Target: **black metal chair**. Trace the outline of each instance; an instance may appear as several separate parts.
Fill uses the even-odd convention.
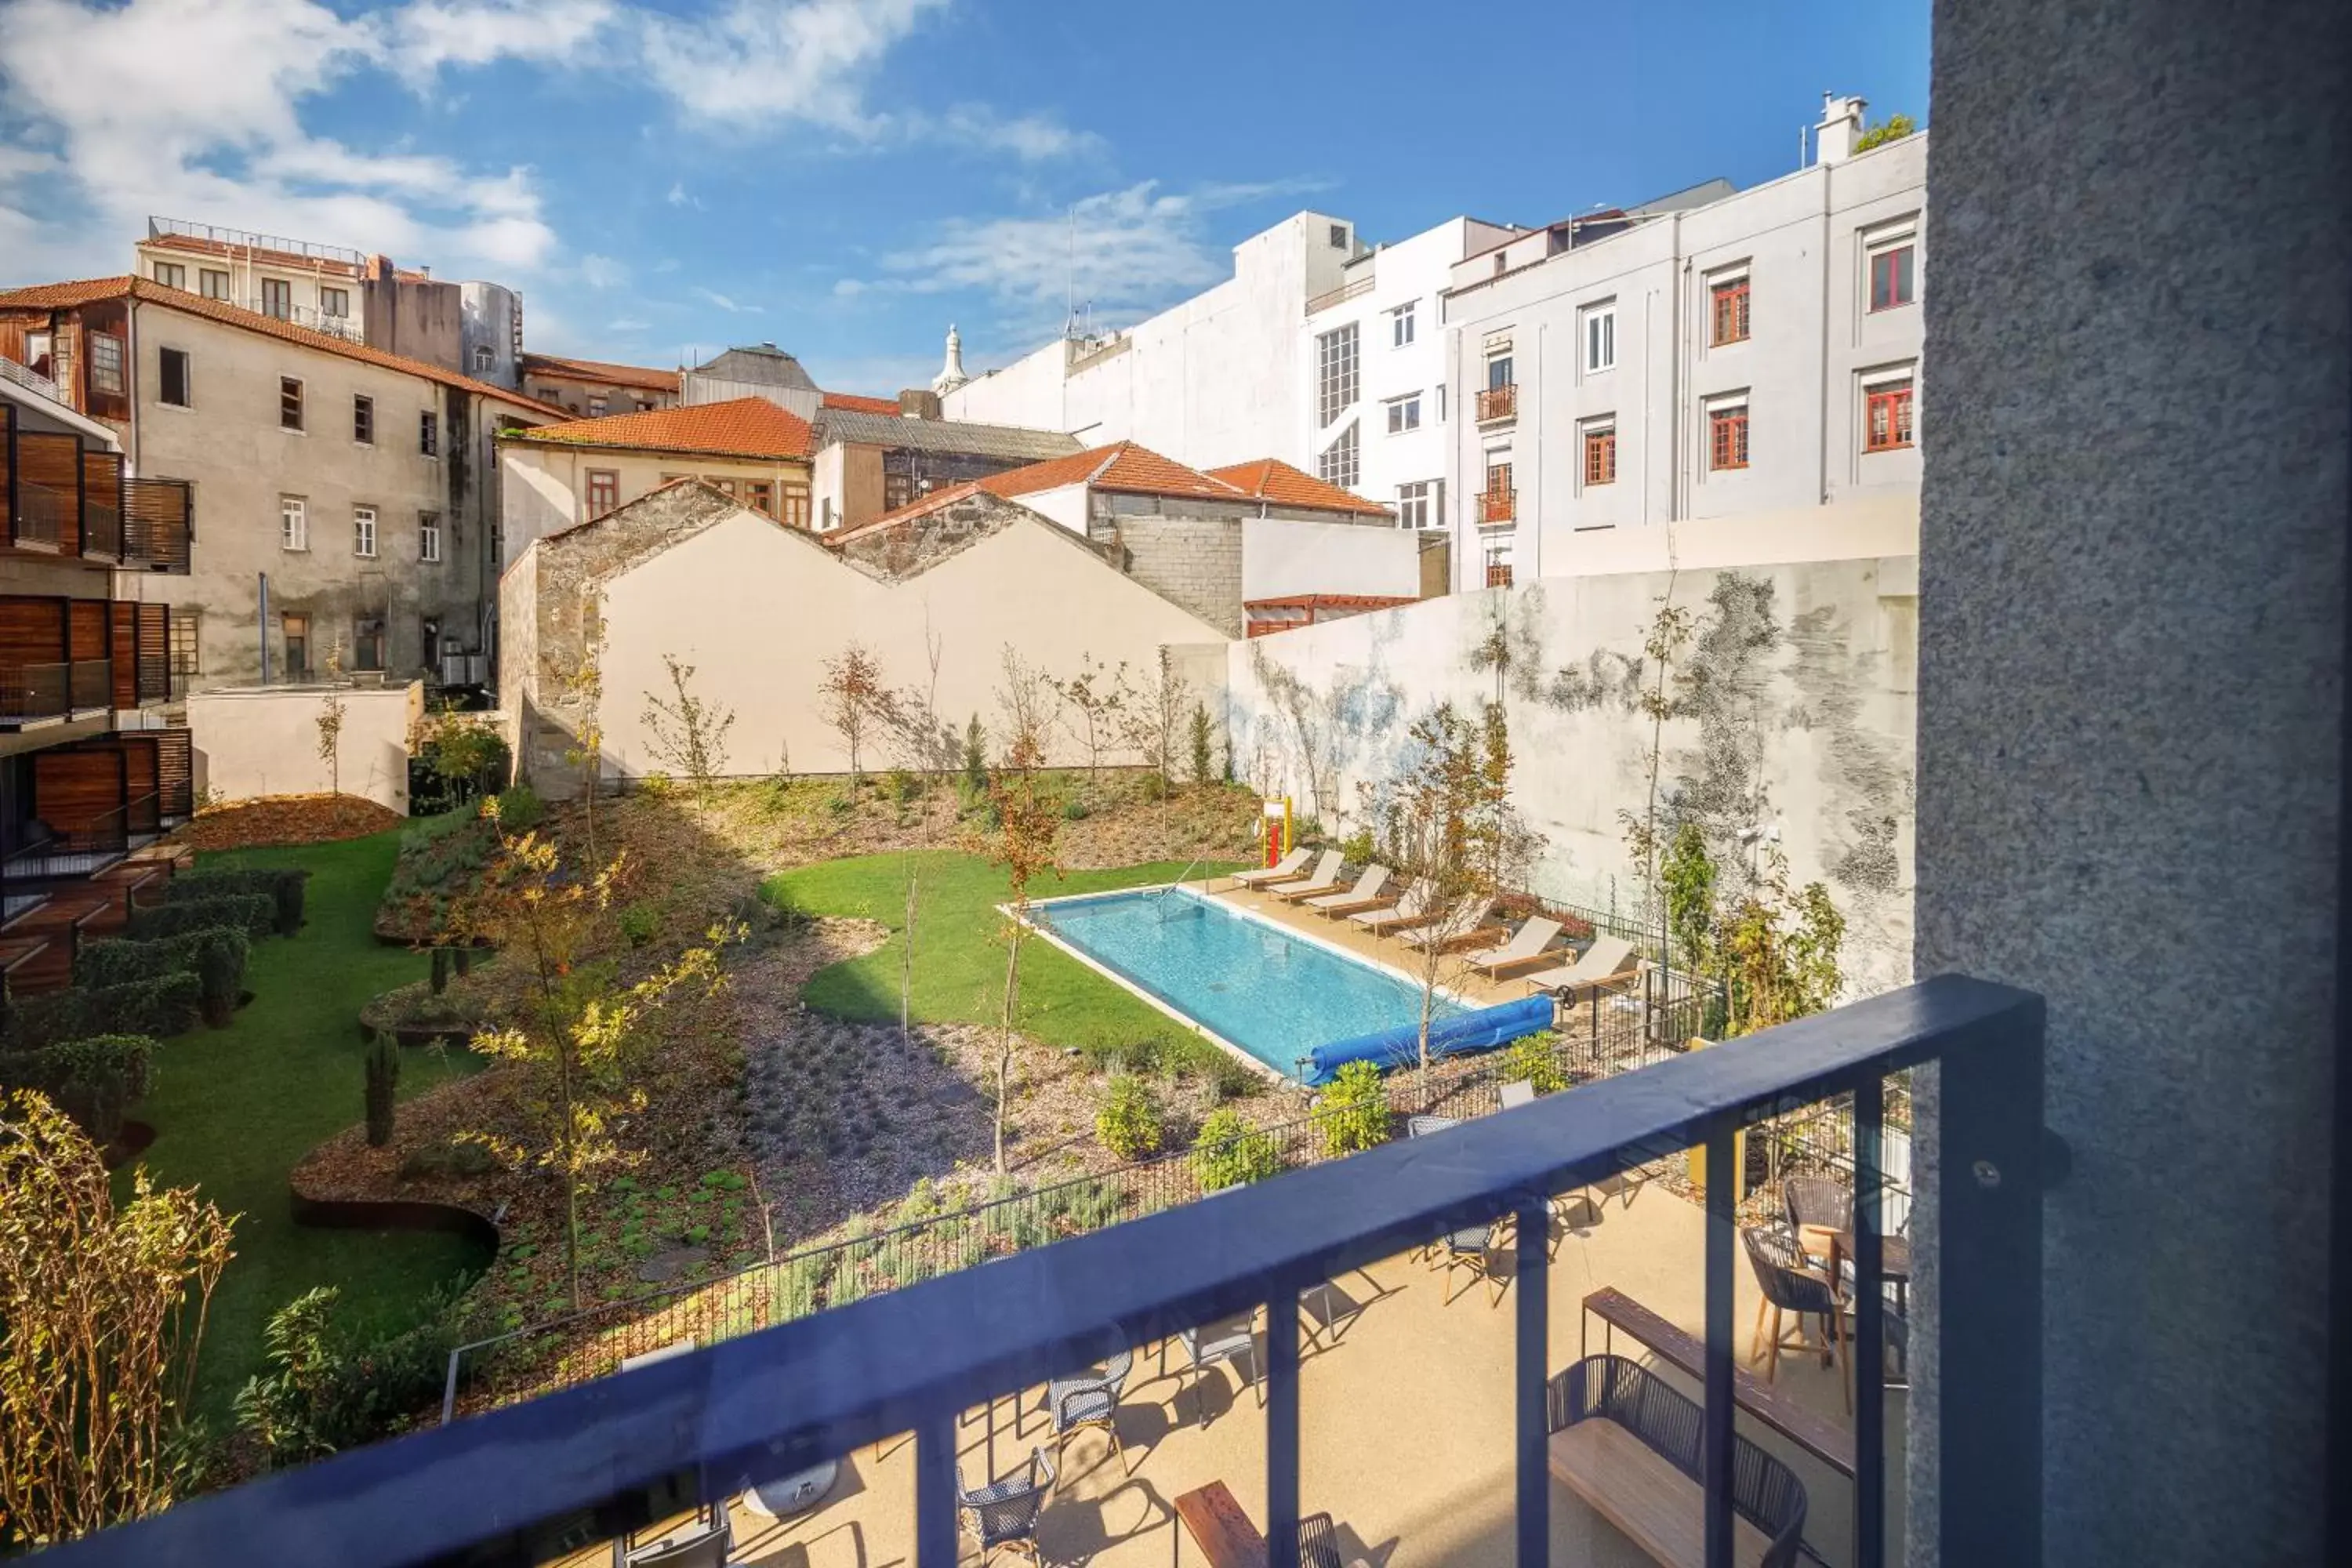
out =
[[[616,1568],[722,1568],[732,1561],[731,1524],[725,1501],[705,1510],[698,1510],[696,1522],[689,1528],[640,1546],[626,1539],[614,1542],[613,1561]]]
[[[1250,1363],[1249,1382],[1257,1386],[1259,1403],[1263,1408],[1265,1391],[1257,1373],[1255,1313],[1254,1310],[1244,1314],[1180,1330],[1175,1338],[1188,1357],[1188,1385],[1196,1388],[1197,1426],[1204,1428],[1209,1423],[1207,1401],[1197,1394],[1200,1374],[1212,1365],[1247,1359]],[[1166,1342],[1161,1347],[1163,1373]]]
[[[1331,1517],[1327,1511],[1304,1517],[1298,1521],[1298,1555],[1301,1568],[1345,1568]]]
[[[1034,1535],[1055,1477],[1055,1468],[1043,1447],[1033,1449],[1031,1459],[1022,1473],[975,1489],[959,1489],[959,1503],[966,1526],[978,1539],[984,1568],[998,1549],[1009,1549],[1038,1561],[1038,1550]]]
[[[1086,1427],[1099,1427],[1108,1434],[1112,1448],[1126,1470],[1123,1449],[1116,1426],[1118,1402],[1132,1366],[1132,1351],[1121,1345],[1096,1367],[1050,1380],[1047,1390],[1048,1409],[1058,1454],[1063,1444],[1074,1433]]]
[[[1765,1313],[1769,1308],[1772,1321],[1768,1383],[1776,1382],[1780,1353],[1785,1344],[1785,1315],[1797,1314],[1801,1336],[1805,1314],[1820,1315],[1824,1321],[1824,1357],[1844,1368],[1851,1359],[1845,1340],[1843,1306],[1829,1280],[1808,1271],[1805,1256],[1793,1233],[1778,1227],[1754,1227],[1742,1230],[1742,1239],[1761,1292],[1749,1357],[1751,1363],[1762,1354]],[[1852,1409],[1852,1387],[1842,1378],[1849,1415]]]

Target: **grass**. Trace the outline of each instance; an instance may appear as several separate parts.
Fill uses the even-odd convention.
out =
[[[909,1010],[919,1022],[994,1024],[1001,1016],[1005,954],[998,905],[1007,898],[1003,870],[976,857],[951,850],[854,857],[778,873],[761,884],[764,900],[812,914],[870,918],[890,928],[891,938],[872,953],[827,967],[814,975],[802,993],[807,1005],[853,1022],[898,1020],[908,874],[910,865],[918,882],[917,948]],[[1179,1060],[1224,1058],[1192,1031],[1046,942],[1024,945],[1017,1026],[1033,1037],[1055,1046],[1076,1046],[1093,1057],[1113,1049],[1134,1058],[1144,1047]],[[1186,869],[1182,863],[1162,861],[1108,870],[1073,871],[1033,887],[1033,898],[1055,897],[1171,881]],[[1223,863],[1202,863],[1198,872],[1231,869]]]
[[[394,831],[335,844],[207,854],[205,866],[309,867],[306,924],[297,937],[259,940],[254,946],[246,984],[256,995],[226,1030],[199,1029],[164,1043],[158,1054],[154,1089],[133,1115],[153,1125],[159,1135],[142,1161],[160,1185],[194,1185],[236,1221],[233,1260],[214,1296],[198,1369],[195,1407],[221,1430],[235,1391],[263,1364],[262,1332],[268,1315],[313,1285],[341,1285],[346,1321],[387,1330],[404,1327],[429,1287],[486,1262],[463,1239],[444,1234],[321,1229],[295,1226],[289,1215],[288,1173],[310,1148],[362,1118],[363,1074],[357,1012],[373,994],[429,973],[424,954],[376,942],[370,929],[377,900],[394,865],[399,834]],[[468,1054],[416,1052],[407,1058],[400,1087],[406,1099],[481,1065]]]

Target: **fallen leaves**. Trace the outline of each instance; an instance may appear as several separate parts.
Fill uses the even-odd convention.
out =
[[[267,796],[234,802],[205,810],[174,835],[174,840],[204,852],[264,846],[318,844],[356,838],[402,825],[405,817],[365,797],[335,794]]]

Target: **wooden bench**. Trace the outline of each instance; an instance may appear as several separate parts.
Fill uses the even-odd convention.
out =
[[[1843,1476],[1853,1478],[1855,1461],[1853,1434],[1767,1384],[1741,1366],[1734,1366],[1735,1405]],[[1582,1300],[1583,1311],[1605,1324],[1604,1351],[1613,1350],[1613,1331],[1621,1330],[1654,1353],[1658,1359],[1704,1384],[1704,1343],[1612,1287],[1589,1293]]]
[[[1587,1356],[1553,1379],[1546,1391],[1550,1473],[1655,1562],[1702,1568],[1705,1559],[1705,1494],[1700,1481],[1704,1421],[1699,1405],[1627,1357]],[[1731,1484],[1734,1536],[1732,1561],[1759,1568],[1788,1568],[1801,1550],[1808,1500],[1802,1485],[1782,1462],[1736,1434]]]
[[[1266,1542],[1223,1481],[1213,1481],[1175,1498],[1172,1510],[1213,1568],[1268,1568],[1271,1554]],[[1328,1513],[1318,1513],[1299,1520],[1299,1561],[1303,1568],[1344,1568]]]

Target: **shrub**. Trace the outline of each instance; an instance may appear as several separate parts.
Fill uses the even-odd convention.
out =
[[[1368,827],[1342,839],[1339,846],[1346,861],[1354,865],[1364,865],[1375,860],[1378,853],[1373,835]]]
[[[1123,1160],[1133,1161],[1160,1151],[1165,1135],[1161,1110],[1150,1090],[1141,1079],[1123,1074],[1111,1081],[1106,1100],[1095,1120],[1097,1137],[1107,1150]]]
[[[1188,721],[1192,783],[1197,785],[1206,784],[1213,781],[1212,740],[1211,719],[1204,706],[1196,702]]]
[[[1171,786],[1165,775],[1154,770],[1148,770],[1139,776],[1138,784],[1141,798],[1148,802],[1158,802],[1165,799],[1170,793]]]
[[[545,807],[541,798],[530,784],[519,783],[497,795],[499,825],[509,833],[520,833],[537,826],[545,818]]]
[[[1359,1060],[1343,1065],[1324,1095],[1318,1114],[1327,1153],[1335,1157],[1376,1147],[1389,1139],[1391,1114],[1384,1076],[1373,1063]]]
[[[104,988],[158,978],[170,973],[194,973],[201,984],[200,1003],[204,1021],[215,1027],[226,1026],[240,998],[250,945],[243,930],[228,926],[213,926],[151,941],[98,940],[82,946],[75,961],[77,984],[89,988]]]
[[[7,1020],[7,1049],[39,1050],[64,1042],[116,1035],[143,1036],[159,1039],[185,1032],[197,1019],[201,998],[201,982],[192,973],[174,973],[109,986],[76,989],[26,1000],[13,1006]]]
[[[232,926],[255,936],[268,935],[277,926],[278,917],[276,899],[265,894],[234,894],[169,902],[158,907],[132,910],[122,935],[131,941],[151,941],[215,926]]]
[[[1090,815],[1090,808],[1084,800],[1074,795],[1064,803],[1064,815],[1066,819],[1072,821],[1083,820]]]
[[[891,799],[901,805],[908,804],[919,798],[924,791],[924,781],[917,774],[905,768],[892,768],[885,778],[885,789]]]
[[[658,933],[660,923],[659,911],[652,903],[639,900],[625,907],[617,915],[617,927],[633,946],[644,946]]]
[[[1502,1059],[1507,1081],[1528,1081],[1538,1096],[1553,1093],[1568,1088],[1568,1077],[1558,1053],[1559,1038],[1553,1031],[1548,1030],[1520,1037],[1507,1047]]]
[[[1202,1186],[1207,1193],[1258,1181],[1279,1173],[1285,1166],[1281,1152],[1273,1136],[1250,1130],[1235,1111],[1221,1109],[1205,1119],[1194,1142],[1194,1170]]]
[[[400,1179],[463,1177],[487,1173],[496,1163],[488,1149],[477,1142],[452,1141],[415,1149],[403,1159],[399,1172]]]
[[[62,1042],[34,1050],[0,1054],[0,1089],[19,1089],[37,1090],[52,1100],[101,1147],[112,1142],[120,1131],[124,1112],[148,1092],[155,1040],[138,1035],[103,1035]]]
[[[254,1436],[269,1468],[302,1463],[400,1431],[439,1403],[450,1352],[478,1327],[463,1300],[464,1281],[456,1279],[428,1297],[424,1321],[394,1333],[364,1334],[336,1320],[340,1292],[335,1287],[316,1287],[273,1313],[264,1333],[273,1373],[249,1379],[234,1403],[238,1426]]]
[[[173,878],[165,888],[166,906],[244,895],[258,895],[269,897],[274,902],[274,928],[279,935],[294,936],[303,923],[305,886],[310,872],[302,868],[236,868],[194,871]]]

